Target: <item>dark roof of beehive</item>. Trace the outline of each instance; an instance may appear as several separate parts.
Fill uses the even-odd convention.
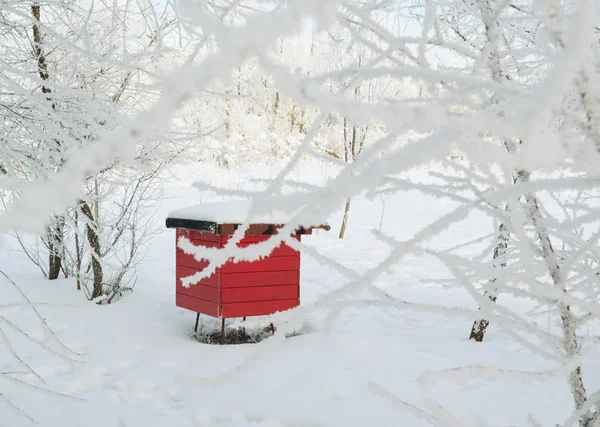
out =
[[[221,235],[230,235],[237,229],[239,225],[245,222],[251,205],[251,201],[229,201],[225,202],[205,203],[192,206],[172,212],[166,218],[166,228],[179,228],[203,231]],[[274,234],[293,216],[284,212],[276,211],[265,215],[259,215],[256,222],[252,222],[245,234]],[[329,225],[321,224],[297,225],[296,234],[311,234],[313,228],[329,229]]]

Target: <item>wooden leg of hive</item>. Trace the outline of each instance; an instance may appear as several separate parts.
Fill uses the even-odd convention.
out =
[[[244,316],[243,319],[243,321],[246,321],[246,316]]]
[[[200,313],[197,313],[197,315],[195,325],[194,332],[197,333],[198,329]]]
[[[225,342],[225,320],[223,317],[222,321],[221,336],[221,344],[222,346]]]

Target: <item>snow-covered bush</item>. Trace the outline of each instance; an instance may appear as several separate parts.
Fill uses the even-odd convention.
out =
[[[110,4],[72,1],[59,4],[41,4],[37,2],[7,3],[2,11],[0,47],[9,60],[3,64],[5,70],[0,81],[7,108],[2,112],[5,125],[2,131],[9,141],[0,150],[0,163],[5,184],[1,189],[5,204],[17,203],[21,196],[19,181],[38,181],[48,179],[75,161],[71,157],[71,152],[95,146],[100,135],[122,127],[126,118],[144,109],[160,94],[155,85],[160,65],[169,54],[166,41],[174,21],[168,16],[160,16],[152,2],[117,1]],[[83,179],[78,181],[80,197],[67,208],[53,208],[46,228],[33,241],[27,236],[17,236],[23,248],[47,278],[56,279],[60,275],[75,276],[91,298],[120,296],[121,284],[139,260],[139,246],[149,238],[151,229],[140,216],[150,202],[159,197],[161,185],[157,180],[161,169],[186,153],[194,138],[177,135],[175,129],[170,133],[149,135],[132,149],[127,159],[115,159],[94,172],[86,170]]]

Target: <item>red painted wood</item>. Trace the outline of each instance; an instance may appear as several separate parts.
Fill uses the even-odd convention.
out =
[[[264,301],[269,301],[291,299],[295,299],[299,298],[299,287],[296,285],[283,285],[281,286],[246,287],[240,288],[227,288],[222,290],[222,302],[225,303],[241,302]]]
[[[219,304],[213,302],[205,301],[200,299],[177,293],[176,296],[176,306],[183,308],[214,317],[220,317]]]
[[[246,287],[267,286],[294,285],[299,285],[298,271],[275,271],[273,272],[236,273],[221,274],[221,286],[224,288]]]
[[[299,299],[288,299],[290,300],[266,301],[252,302],[230,303],[223,304],[221,315],[224,318],[267,315],[280,311],[284,311],[295,307],[299,305]]]
[[[233,262],[228,262],[221,267],[222,273],[223,273],[262,272],[298,270],[300,266],[300,256],[290,256],[288,257],[267,257],[257,261],[249,262],[244,261],[235,263]]]
[[[177,286],[181,286],[181,279],[192,275],[199,271],[198,269],[188,267],[184,266],[176,266],[176,280]],[[217,269],[216,272],[209,276],[200,280],[199,284],[207,286],[218,287],[221,277],[219,269]]]
[[[211,248],[219,248],[221,243],[217,242],[213,242],[201,240],[190,240],[195,246],[199,246]],[[182,251],[182,249],[177,246],[177,240],[176,243],[176,250],[178,251]]]
[[[188,287],[183,287],[178,281],[176,288],[176,293],[216,303],[219,303],[220,289],[217,287],[200,284],[192,285]]]
[[[272,251],[269,255],[269,257],[273,257],[290,256],[298,255],[301,253],[295,250],[286,244],[282,243]],[[251,247],[257,243],[250,243],[246,242],[246,243],[241,242],[236,245],[241,248],[246,248]]]
[[[177,250],[176,255],[176,265],[183,266],[195,269],[201,271],[209,265],[209,261],[205,260],[198,261],[191,255],[186,254],[182,251]]]
[[[181,235],[191,240],[196,241],[202,241],[207,242],[220,243],[220,236],[215,234],[196,230],[177,229],[176,236],[177,240]]]
[[[263,242],[267,240],[273,236],[270,235],[245,235],[242,239],[238,244],[251,244],[256,243]],[[227,235],[220,236],[220,241],[222,245],[226,244],[232,237]],[[293,235],[292,237],[299,241],[301,240],[301,235]]]
[[[300,302],[300,291],[299,287],[300,275],[300,253],[282,242],[267,258],[253,262],[227,263],[209,277],[203,279],[197,284],[184,288],[180,280],[204,269],[210,264],[206,260],[197,261],[193,256],[185,254],[182,250],[176,248],[176,302],[177,306],[215,317],[223,318],[266,315],[296,307]],[[177,238],[184,235],[196,245],[215,248],[224,246],[231,237],[194,230],[178,229],[176,233]],[[248,247],[273,237],[269,235],[248,235],[239,243],[237,247]],[[296,240],[301,240],[301,235],[295,235]]]

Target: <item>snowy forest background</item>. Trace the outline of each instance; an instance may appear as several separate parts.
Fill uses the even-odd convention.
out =
[[[437,425],[443,426],[560,425],[600,426],[598,342],[600,274],[599,228],[600,84],[598,77],[598,1],[403,0],[203,0],[157,1],[149,0],[0,0],[0,343],[0,425],[79,425],[100,407],[90,425],[282,425]],[[198,343],[187,334],[189,315],[173,305],[175,239],[162,225],[171,209],[204,201],[242,198],[254,201],[248,219],[277,209],[293,216],[284,231],[326,218],[333,228],[299,243],[281,233],[275,237],[303,250],[302,306],[245,325],[278,324],[277,333],[255,345],[214,347]],[[217,267],[229,259],[254,261],[275,246],[264,245],[258,250],[227,248],[219,254],[196,247],[191,253]]]

